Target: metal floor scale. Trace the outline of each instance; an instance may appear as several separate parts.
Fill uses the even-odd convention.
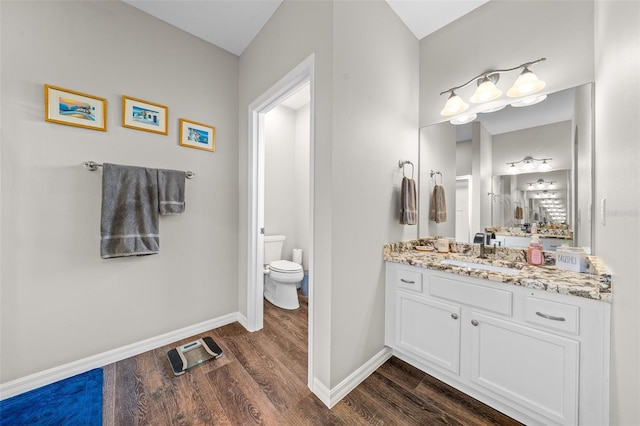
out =
[[[206,361],[219,358],[223,355],[221,349],[211,337],[206,336],[202,338],[170,350],[167,354],[168,359],[174,374],[177,376],[184,374],[189,369],[201,364]]]

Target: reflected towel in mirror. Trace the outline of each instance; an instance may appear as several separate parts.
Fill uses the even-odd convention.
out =
[[[446,222],[447,218],[446,208],[445,191],[443,186],[436,184],[434,187],[431,202],[430,216],[430,220],[434,221],[438,223]]]

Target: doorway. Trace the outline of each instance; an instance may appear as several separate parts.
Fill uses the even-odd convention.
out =
[[[306,249],[308,256],[308,368],[307,384],[311,389],[313,381],[313,324],[314,302],[313,294],[314,282],[313,256],[314,226],[313,216],[314,194],[313,190],[314,170],[314,82],[315,55],[311,55],[267,91],[249,106],[248,192],[249,196],[248,230],[247,285],[247,327],[249,331],[256,331],[263,328],[263,271],[265,218],[265,144],[266,140],[265,123],[265,115],[304,87],[308,85],[309,97],[309,114],[308,197],[308,245]]]
[[[462,242],[471,243],[471,193],[471,176],[468,175],[456,177],[456,195],[455,204],[456,208],[455,229],[455,238],[456,242]]]

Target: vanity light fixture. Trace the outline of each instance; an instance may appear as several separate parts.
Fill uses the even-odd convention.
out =
[[[449,97],[444,108],[440,111],[442,116],[449,117],[462,113],[469,107],[456,93],[457,90],[464,88],[476,81],[477,87],[469,102],[478,104],[492,101],[502,96],[502,91],[496,86],[502,74],[517,70],[522,69],[521,73],[514,84],[507,92],[507,96],[512,97],[519,97],[528,96],[539,92],[545,87],[545,83],[539,79],[529,68],[533,65],[546,60],[546,58],[542,58],[525,63],[512,68],[505,69],[489,70],[474,77],[467,82],[458,86],[453,87],[440,93],[440,96],[449,92]],[[532,98],[529,103],[525,103],[515,106],[521,106],[530,105],[544,100],[544,98],[536,99],[534,103]]]
[[[555,182],[553,181],[546,181],[543,179],[539,179],[535,182],[529,182],[528,185],[527,190],[546,189],[555,189]]]
[[[515,166],[520,164],[520,169],[527,172],[536,170],[541,172],[545,172],[551,170],[551,167],[548,162],[552,160],[552,158],[547,158],[537,159],[530,156],[527,156],[521,160],[512,162],[508,162],[505,164],[510,165],[509,173],[513,174],[517,174],[520,170]],[[536,167],[536,162],[540,162],[542,163]]]
[[[446,116],[452,116],[456,115],[465,111],[469,108],[469,105],[464,102],[452,89],[451,94],[446,103],[445,106],[441,112],[441,115]]]
[[[450,121],[451,124],[458,125],[469,123],[477,118],[477,114],[473,113],[475,114],[468,114],[459,116],[451,120]]]
[[[547,95],[541,95],[537,96],[534,96],[526,98],[516,102],[511,103],[510,105],[514,107],[523,107],[533,105],[541,102],[547,98]]]
[[[512,87],[507,92],[507,96],[512,97],[520,97],[530,95],[541,91],[545,86],[545,82],[541,81],[534,73],[529,70],[528,66],[532,64],[526,64],[524,67],[522,72]]]
[[[479,85],[470,99],[470,102],[475,103],[481,103],[488,102],[494,100],[498,98],[502,95],[502,91],[497,88],[495,84],[499,79],[499,74],[495,73],[488,76],[486,75],[482,77],[481,81],[478,82]]]

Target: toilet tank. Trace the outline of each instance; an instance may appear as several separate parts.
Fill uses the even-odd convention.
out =
[[[282,251],[284,243],[286,237],[283,235],[274,235],[270,236],[264,235],[264,264],[267,265],[271,262],[282,259]]]

